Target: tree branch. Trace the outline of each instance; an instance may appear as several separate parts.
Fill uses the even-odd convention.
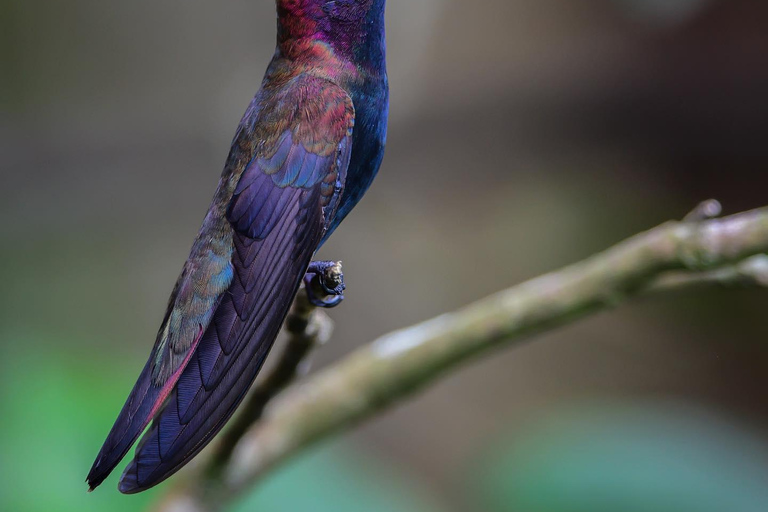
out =
[[[768,255],[758,254],[736,264],[708,271],[694,272],[671,272],[661,276],[650,284],[643,292],[648,294],[667,293],[677,289],[688,290],[715,286],[728,287],[768,287]]]
[[[702,206],[681,222],[670,222],[638,235],[584,261],[526,282],[481,300],[460,310],[384,336],[358,349],[344,359],[287,390],[270,403],[260,421],[247,430],[238,444],[229,463],[215,480],[191,480],[162,505],[161,510],[175,510],[183,504],[187,510],[209,511],[221,509],[276,465],[311,444],[340,430],[351,426],[424,387],[455,367],[497,346],[515,344],[535,334],[567,324],[595,312],[614,307],[632,296],[647,292],[657,293],[706,284],[748,284],[768,286],[768,241],[768,207],[716,220],[711,207]]]

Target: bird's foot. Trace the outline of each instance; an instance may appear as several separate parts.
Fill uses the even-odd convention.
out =
[[[311,261],[304,278],[304,282],[308,298],[311,304],[317,307],[328,308],[333,308],[342,302],[344,298],[343,293],[345,289],[344,278],[342,271],[341,262],[327,261]]]

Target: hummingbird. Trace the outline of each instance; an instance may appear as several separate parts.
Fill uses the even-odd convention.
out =
[[[215,195],[174,288],[151,354],[86,478],[91,491],[104,481],[148,426],[117,486],[122,493],[137,493],[153,487],[175,473],[200,452],[227,423],[255,379],[276,338],[304,277],[321,272],[330,262],[312,262],[313,256],[368,190],[381,165],[386,139],[389,97],[386,67],[385,0],[277,0],[277,47],[260,87],[239,123]],[[342,298],[343,285],[324,289],[331,296]],[[338,301],[314,298],[316,305],[334,306]]]

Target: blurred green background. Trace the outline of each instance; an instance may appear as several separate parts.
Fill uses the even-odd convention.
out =
[[[729,213],[768,204],[768,3],[752,0],[389,0],[388,19],[391,119],[387,157],[373,189],[322,251],[324,257],[344,260],[348,300],[332,313],[337,325],[333,342],[317,353],[315,368],[324,366],[378,335],[452,309],[500,289],[584,257],[638,231],[683,215],[702,199],[717,197]],[[92,495],[85,494],[85,474],[148,354],[169,294],[216,185],[237,121],[258,86],[274,45],[274,8],[272,0],[177,1],[0,0],[0,508],[4,511],[132,511],[145,509],[168,485],[138,496],[119,496],[114,475]],[[235,510],[303,511],[592,512],[759,512],[768,510],[768,295],[762,290],[712,290],[637,301],[466,366],[416,398],[292,461],[267,479]]]

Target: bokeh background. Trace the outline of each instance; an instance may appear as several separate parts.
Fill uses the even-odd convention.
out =
[[[314,359],[321,368],[382,333],[420,321],[536,275],[583,258],[631,234],[684,214],[703,198],[716,197],[732,212],[768,204],[768,2],[750,0],[389,0],[388,21],[391,118],[387,157],[374,187],[321,253],[344,261],[348,298],[334,313],[336,336]],[[86,496],[83,478],[149,351],[169,294],[213,192],[239,117],[257,88],[275,43],[272,0],[179,1],[0,0],[0,467],[0,509],[7,511],[143,511],[168,485],[138,496],[119,496],[114,475],[97,492]],[[272,511],[493,512],[760,512],[768,509],[768,293],[730,288],[639,300],[468,365],[416,397],[359,428],[320,445],[273,474],[235,509]]]

